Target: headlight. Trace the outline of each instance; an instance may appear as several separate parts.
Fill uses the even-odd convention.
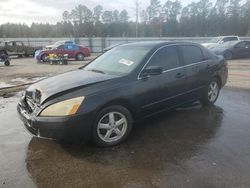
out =
[[[83,101],[85,97],[83,96],[81,97],[75,98],[59,102],[51,105],[44,109],[40,114],[40,116],[65,116],[72,115],[76,114],[77,111]]]

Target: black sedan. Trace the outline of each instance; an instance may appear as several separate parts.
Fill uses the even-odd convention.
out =
[[[24,123],[25,127],[34,135],[38,137],[62,140],[92,140],[97,146],[113,146],[125,140],[132,129],[133,122],[160,112],[188,103],[199,100],[204,104],[211,105],[215,103],[219,95],[220,90],[226,83],[228,74],[227,65],[223,57],[215,55],[205,48],[198,44],[192,43],[166,42],[143,42],[137,43],[121,45],[103,54],[89,64],[76,70],[46,79],[29,87],[23,94],[17,107],[20,117]]]
[[[224,58],[230,60],[228,59],[245,58],[250,57],[250,41],[231,41],[219,45],[215,48],[212,49],[212,50],[215,54],[224,56]]]

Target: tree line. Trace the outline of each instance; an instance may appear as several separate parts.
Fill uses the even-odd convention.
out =
[[[224,35],[238,35],[243,36],[250,35],[250,0],[217,0],[214,4],[208,0],[201,0],[197,2],[193,2],[184,7],[179,0],[167,0],[164,4],[159,0],[151,0],[150,4],[146,9],[140,10],[137,6],[135,14],[139,17],[138,22],[132,21],[126,9],[121,11],[115,10],[112,11],[104,10],[102,6],[98,5],[91,10],[86,5],[78,5],[72,10],[67,10],[62,13],[62,21],[55,24],[51,24],[33,23],[29,26],[25,24],[17,24],[9,23],[0,25],[0,37],[56,37],[136,37],[134,36],[143,37],[200,37]]]

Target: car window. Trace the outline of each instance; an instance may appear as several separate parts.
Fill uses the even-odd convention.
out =
[[[246,42],[246,46],[245,47],[250,49],[250,42]]]
[[[22,46],[22,43],[20,42],[16,42],[17,47],[18,46]]]
[[[162,67],[163,71],[171,69],[176,68],[179,66],[179,58],[178,53],[176,47],[164,47],[156,52],[151,59],[148,65],[149,66],[158,66]]]
[[[76,45],[72,44],[66,44],[65,46],[64,44],[64,49],[67,50],[77,50],[78,48]]]
[[[64,45],[61,45],[56,48],[58,49],[64,49]]]
[[[223,42],[234,41],[234,40],[238,40],[238,38],[236,37],[227,37],[223,39]]]
[[[7,42],[7,45],[10,46],[14,46],[13,42]]]
[[[245,42],[241,42],[237,44],[236,47],[237,48],[245,48],[246,47],[246,43]]]
[[[140,46],[136,47],[119,46],[117,47],[112,49],[106,52],[102,55],[97,58],[89,64],[83,68],[87,71],[102,72],[107,74],[116,75],[125,75],[133,71],[142,61],[151,49],[152,48]]]
[[[188,45],[184,45],[186,46],[180,46],[181,51],[183,55],[185,65],[189,65],[190,64],[199,62],[204,61],[204,57],[200,48],[196,46]]]

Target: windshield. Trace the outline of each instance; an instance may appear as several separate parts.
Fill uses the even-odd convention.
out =
[[[221,39],[221,37],[216,37],[212,39],[211,39],[210,43],[219,43]]]
[[[141,62],[148,52],[149,52],[150,48],[146,47],[134,47],[120,46],[122,47],[117,47],[105,53],[96,59],[84,68],[84,70],[88,71],[92,71],[106,74],[117,75],[125,75],[133,71]]]
[[[229,48],[233,46],[239,42],[240,41],[228,41],[230,42],[226,42],[217,46],[219,48]]]

